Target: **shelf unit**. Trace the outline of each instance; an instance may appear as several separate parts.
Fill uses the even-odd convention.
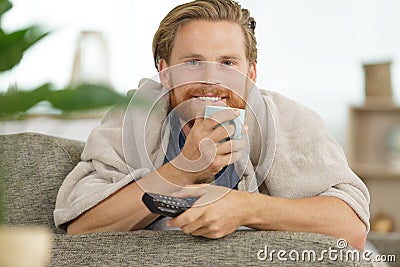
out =
[[[350,165],[355,172],[363,179],[375,179],[400,178],[400,163],[392,162],[387,144],[387,137],[390,131],[393,127],[400,126],[400,107],[392,105],[367,105],[365,106],[354,106],[350,108],[349,125],[349,132],[347,148],[347,154]]]
[[[372,221],[380,214],[384,214],[394,221],[394,231],[400,231],[400,212],[396,203],[400,203],[400,161],[396,162],[391,156],[387,143],[389,131],[393,129],[393,127],[400,126],[400,107],[395,105],[386,104],[386,105],[369,104],[364,106],[354,106],[350,107],[348,137],[346,152],[350,166],[355,173],[364,181],[369,190],[371,198],[370,208]]]

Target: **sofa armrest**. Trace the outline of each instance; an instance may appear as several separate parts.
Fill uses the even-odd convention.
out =
[[[5,191],[4,206],[5,211],[4,220],[4,224],[16,225],[18,224],[47,226],[55,232],[62,233],[63,231],[55,228],[53,214],[57,193],[64,179],[80,160],[80,155],[84,147],[85,143],[58,137],[50,136],[38,133],[19,133],[21,134],[0,135],[0,179],[4,184]]]
[[[337,249],[337,239],[318,234],[272,231],[239,231],[220,239],[214,240],[187,235],[180,231],[159,231],[142,230],[128,233],[95,233],[87,235],[68,235],[58,234],[55,238],[52,255],[51,266],[144,266],[271,266],[269,265],[290,266],[300,265],[315,266],[331,265],[336,266],[371,266],[367,261],[330,259],[328,253],[324,254],[323,260],[320,259],[323,250]],[[281,258],[287,257],[287,261],[279,260],[277,252],[286,250],[286,255],[281,255]],[[299,253],[299,260],[293,261],[290,257],[297,258],[295,250]],[[350,247],[346,249],[355,250]]]

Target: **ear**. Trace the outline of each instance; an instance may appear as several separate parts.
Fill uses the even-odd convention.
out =
[[[254,83],[256,82],[257,74],[257,64],[258,63],[254,62],[250,64],[248,75],[248,78]]]
[[[160,81],[163,87],[167,89],[171,89],[170,78],[168,69],[168,65],[165,59],[161,58],[159,62],[159,75]]]
[[[254,62],[250,64],[247,76],[246,83],[246,90],[245,95],[247,99],[248,93],[249,95],[250,90],[255,84],[257,76],[257,64],[258,63]]]

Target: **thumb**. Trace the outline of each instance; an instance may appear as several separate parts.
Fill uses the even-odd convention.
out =
[[[204,117],[202,116],[196,116],[196,118],[194,120],[194,124],[192,125],[197,125],[198,124],[204,120]]]

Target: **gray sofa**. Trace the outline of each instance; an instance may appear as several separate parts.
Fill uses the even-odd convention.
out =
[[[317,234],[289,232],[267,231],[238,231],[224,238],[213,240],[186,235],[179,231],[162,232],[145,230],[125,233],[99,233],[72,236],[68,235],[62,230],[55,228],[53,220],[53,211],[58,190],[63,180],[79,161],[84,143],[76,141],[34,133],[24,133],[12,135],[0,135],[0,177],[3,181],[6,189],[5,202],[5,224],[14,225],[40,225],[48,227],[54,234],[54,242],[51,257],[50,266],[209,266],[254,266],[263,265],[294,266],[303,264],[309,266],[371,266],[367,261],[350,260],[330,258],[326,255],[322,261],[318,258],[324,249],[337,249],[337,239]],[[277,254],[279,250],[285,251],[279,256],[287,260],[280,260]],[[293,261],[297,256],[300,261]],[[313,259],[313,251],[317,257]]]

